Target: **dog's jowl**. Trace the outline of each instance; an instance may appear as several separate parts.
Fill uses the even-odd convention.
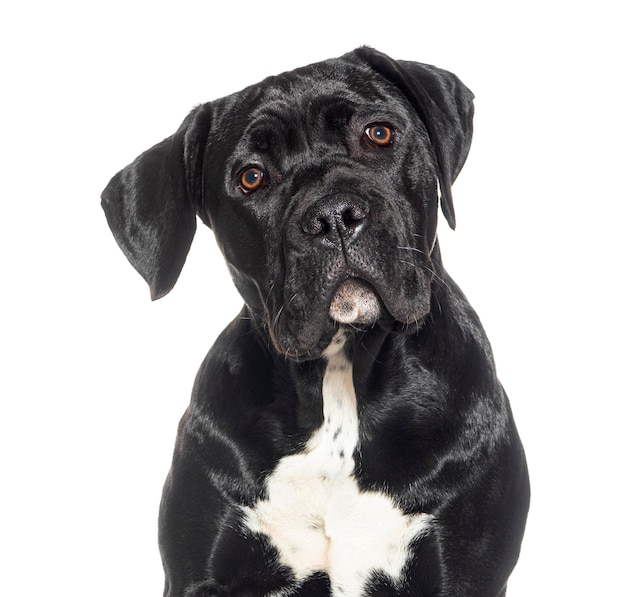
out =
[[[508,578],[518,558],[530,498],[524,454],[505,393],[497,378],[490,347],[477,315],[443,267],[436,230],[439,205],[449,225],[455,226],[451,187],[470,150],[473,106],[471,92],[451,73],[417,62],[397,61],[366,47],[344,56],[285,73],[194,109],[173,135],[145,152],[110,180],[101,199],[112,232],[130,262],[146,280],[155,300],[170,291],[181,272],[199,217],[213,232],[245,304],[240,314],[220,335],[199,370],[190,405],[181,420],[170,473],[163,492],[159,528],[167,597],[238,596],[504,596]]]

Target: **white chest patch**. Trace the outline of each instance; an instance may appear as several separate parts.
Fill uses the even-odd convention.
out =
[[[427,532],[432,517],[428,514],[406,515],[383,492],[365,492],[360,490],[353,475],[354,463],[353,454],[359,439],[356,399],[352,376],[352,364],[345,355],[343,349],[344,338],[338,334],[325,353],[327,364],[322,386],[324,417],[323,425],[310,439],[303,452],[283,458],[267,480],[267,499],[259,502],[252,508],[244,508],[244,523],[250,531],[266,535],[278,551],[281,563],[291,568],[299,584],[316,571],[329,574],[333,594],[348,597],[362,597],[368,580],[374,571],[385,574],[399,584],[408,557],[410,543]]]

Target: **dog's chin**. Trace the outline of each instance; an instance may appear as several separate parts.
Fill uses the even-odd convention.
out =
[[[329,310],[330,319],[336,324],[349,328],[355,331],[365,331],[376,326],[393,333],[414,333],[419,329],[429,311],[430,303],[428,299],[420,303],[409,305],[396,305],[391,303],[389,291],[386,294],[388,303],[382,297],[373,285],[358,278],[350,278],[339,285],[333,296]]]
[[[334,294],[329,309],[329,316],[335,323],[357,326],[373,326],[382,315],[383,309],[381,300],[374,288],[366,282],[356,278],[349,278],[339,285]]]

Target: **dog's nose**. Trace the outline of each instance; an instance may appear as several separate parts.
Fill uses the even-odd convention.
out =
[[[359,236],[366,226],[370,210],[366,203],[354,197],[347,195],[335,195],[322,198],[310,206],[306,211],[302,219],[302,229],[304,233],[322,240],[328,240],[332,242],[352,240]]]

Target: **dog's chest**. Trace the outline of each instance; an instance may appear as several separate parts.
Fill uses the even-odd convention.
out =
[[[333,593],[351,597],[359,597],[365,594],[365,587],[373,572],[383,573],[392,581],[399,582],[410,551],[409,545],[427,531],[431,518],[428,514],[406,515],[383,492],[361,491],[354,477],[354,454],[359,438],[356,398],[352,377],[352,365],[343,352],[343,342],[339,335],[325,354],[328,361],[322,387],[324,411],[324,421],[321,427],[310,439],[303,452],[283,458],[267,481],[267,499],[260,501],[252,508],[245,508],[245,523],[250,532],[265,534],[278,551],[281,563],[290,567],[299,583],[318,571],[329,574]]]

